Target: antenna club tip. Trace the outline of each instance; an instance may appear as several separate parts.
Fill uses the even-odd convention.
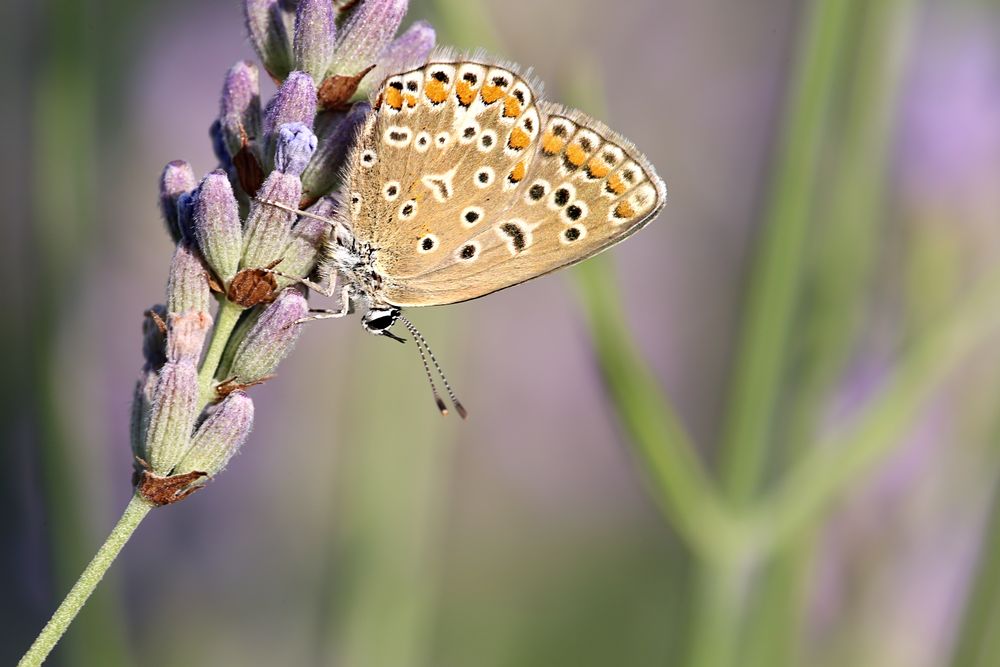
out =
[[[463,420],[467,419],[468,413],[462,404],[456,400],[454,401],[454,405],[457,411]]]
[[[443,400],[439,397],[435,397],[436,404],[438,409],[443,416],[447,416],[449,412],[446,405]]]

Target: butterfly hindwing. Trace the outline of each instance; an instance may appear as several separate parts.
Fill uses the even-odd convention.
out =
[[[652,219],[665,202],[665,188],[648,161],[624,138],[586,115],[537,99],[533,86],[510,67],[463,61],[431,64],[387,79],[356,149],[349,181],[354,206],[351,217],[356,239],[377,248],[375,267],[383,277],[382,290],[385,301],[400,306],[437,305],[473,299],[577,262],[622,240]],[[422,139],[433,144],[426,148],[416,143]]]

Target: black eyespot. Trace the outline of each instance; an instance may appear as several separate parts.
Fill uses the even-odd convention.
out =
[[[477,76],[473,72],[468,72],[463,75],[463,80],[464,80],[472,85],[476,84],[478,80]]]
[[[391,131],[389,137],[394,141],[401,141],[407,139],[409,135],[405,132]]]
[[[480,215],[477,211],[468,211],[464,217],[467,222],[471,224],[479,220]]]
[[[470,259],[474,257],[476,253],[476,249],[474,245],[469,244],[463,247],[460,252],[460,257],[463,259]]]
[[[409,81],[406,85],[407,90],[413,92],[417,91],[418,87],[416,82],[414,81]]]
[[[523,122],[525,128],[528,132],[532,132],[533,130],[533,122],[531,118],[525,118]]]
[[[394,196],[397,194],[398,190],[396,186],[392,185],[387,188],[387,194],[390,196]]]
[[[554,198],[555,203],[559,206],[563,206],[568,203],[570,195],[569,191],[565,188],[561,188],[556,191]]]
[[[623,177],[627,182],[632,183],[635,177],[634,173],[631,169],[627,169],[622,172]]]
[[[401,91],[403,89],[403,85],[401,81],[395,81],[391,83],[390,82],[389,86],[396,89],[397,90]]]
[[[525,97],[522,90],[514,90],[513,95],[518,101],[519,102],[523,104],[525,101]]]
[[[614,162],[615,157],[613,153],[609,152],[605,152],[602,157],[603,157],[604,161],[609,164],[613,164]]]
[[[537,201],[544,197],[545,193],[545,189],[543,185],[539,184],[534,184],[529,190],[529,195],[531,199]]]
[[[582,209],[578,206],[574,204],[566,208],[566,213],[569,218],[574,221],[578,220],[582,214]]]
[[[421,242],[421,246],[424,251],[429,251],[433,249],[435,244],[433,239],[429,237],[425,237]]]
[[[579,139],[579,144],[582,149],[586,152],[590,152],[593,147],[592,142],[587,138],[584,137]]]
[[[490,135],[484,135],[481,140],[483,146],[488,148],[493,145],[493,137]]]
[[[501,76],[497,76],[492,79],[493,84],[499,87],[503,87],[507,86],[509,82],[506,78]]]
[[[482,171],[477,174],[477,178],[480,183],[487,183],[489,180],[489,173],[485,171]]]
[[[474,127],[471,126],[464,129],[463,134],[464,138],[470,138],[472,137],[477,133]]]
[[[449,77],[442,71],[436,71],[431,74],[432,78],[445,84],[449,84]]]
[[[565,230],[564,237],[566,240],[571,242],[577,240],[581,236],[580,232],[577,228],[573,227]]]
[[[554,136],[558,137],[562,137],[566,136],[567,132],[566,126],[562,125],[555,125],[552,131]]]
[[[351,204],[356,204],[360,201],[360,197],[357,195],[352,195],[351,200]]]
[[[367,153],[362,156],[362,161],[368,163],[372,162],[374,158],[373,154]]]
[[[438,143],[442,145],[444,145],[447,141],[448,137],[444,135],[442,135],[437,138]]]
[[[423,146],[427,144],[427,137],[426,137],[421,136],[418,140],[418,145]]]
[[[404,216],[410,216],[413,212],[413,204],[408,203],[403,206],[401,211]]]
[[[519,226],[513,223],[508,222],[503,224],[500,228],[504,234],[511,238],[515,250],[519,252],[523,250],[526,246],[526,243],[523,232]]]

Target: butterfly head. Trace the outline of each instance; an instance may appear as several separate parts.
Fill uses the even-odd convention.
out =
[[[375,335],[384,335],[403,343],[403,339],[388,331],[397,321],[401,317],[401,312],[400,308],[392,306],[386,307],[373,307],[368,310],[362,318],[362,326],[368,332]]]

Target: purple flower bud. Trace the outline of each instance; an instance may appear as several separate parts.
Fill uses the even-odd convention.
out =
[[[295,15],[285,7],[287,3],[277,0],[244,0],[244,11],[248,33],[252,44],[265,68],[273,79],[283,80],[291,68],[291,42],[289,38]]]
[[[224,131],[220,119],[214,120],[209,129],[209,135],[212,145],[213,152],[221,167],[227,171],[231,170],[233,163],[226,142]]]
[[[335,11],[331,0],[300,0],[296,12],[293,52],[295,69],[309,73],[317,85],[323,80],[332,59],[336,36],[335,19]]]
[[[408,0],[364,0],[360,6],[351,13],[340,33],[329,74],[353,75],[358,73],[368,66],[376,64],[378,57],[397,31],[408,7]]]
[[[130,429],[130,439],[133,455],[147,461],[148,456],[145,447],[153,398],[158,379],[157,373],[150,369],[143,372],[135,387],[131,412]]]
[[[167,319],[166,305],[158,304],[153,306],[143,319],[143,355],[147,369],[158,370],[166,361],[166,333],[163,328]]]
[[[191,311],[208,313],[210,294],[207,272],[196,249],[186,242],[182,242],[177,245],[171,263],[167,289],[167,313],[183,313]]]
[[[261,116],[259,89],[259,75],[256,66],[246,61],[237,62],[227,73],[221,97],[219,118],[221,125],[222,133],[230,160],[237,154],[244,144],[244,140],[252,140],[260,134]]]
[[[206,312],[188,311],[184,313],[169,315],[166,349],[166,356],[169,362],[185,362],[196,363],[201,356],[207,334],[212,325],[212,317]]]
[[[144,449],[146,458],[154,473],[161,475],[169,474],[188,446],[197,415],[199,391],[196,364],[189,360],[166,363],[159,373],[153,397]]]
[[[303,279],[313,271],[324,241],[327,237],[330,225],[319,220],[302,216],[296,223],[291,234],[291,239],[286,247],[281,265],[281,273]],[[311,213],[326,218],[331,218],[339,208],[339,202],[336,197],[328,196],[322,198],[306,210]],[[295,283],[281,275],[277,280],[279,290]]]
[[[362,89],[369,90],[377,88],[385,78],[393,74],[424,64],[434,48],[436,41],[436,34],[432,25],[428,21],[420,20],[411,25],[403,34],[385,47],[378,57],[377,66],[364,80]]]
[[[275,169],[290,175],[299,176],[309,163],[317,147],[317,137],[308,126],[297,122],[282,124],[278,131],[278,138],[275,157]]]
[[[167,164],[162,173],[160,181],[160,206],[167,228],[168,232],[175,243],[181,239],[181,229],[179,224],[177,203],[180,196],[194,189],[197,183],[195,175],[189,163],[182,160],[176,160]]]
[[[372,109],[367,102],[358,102],[345,114],[339,114],[339,119],[325,124],[321,132],[316,153],[302,174],[303,191],[308,201],[313,201],[332,190],[338,182],[342,167],[346,160],[350,149],[357,135],[358,129],[363,123]]]
[[[277,133],[280,126],[287,123],[298,122],[311,128],[317,111],[317,89],[310,75],[301,72],[291,72],[269,103],[265,112],[264,130],[266,137],[268,164],[271,164],[277,141]]]
[[[245,228],[245,240],[241,268],[264,268],[281,259],[288,240],[294,218],[293,214],[259,200],[267,200],[281,203],[288,207],[297,208],[301,198],[302,186],[298,176],[274,170],[267,178],[258,193],[258,198],[252,201]]]
[[[221,472],[247,439],[252,429],[254,410],[253,401],[245,394],[238,391],[230,394],[220,403],[213,408],[205,420],[198,426],[189,448],[175,470],[175,474],[182,474],[190,472],[205,472],[211,477]]]
[[[239,344],[233,356],[228,375],[235,377],[237,382],[246,384],[255,382],[271,375],[279,363],[292,349],[300,333],[301,325],[295,323],[308,315],[308,306],[303,289],[299,287],[292,287],[281,292],[277,299],[264,310]]]
[[[227,176],[223,171],[217,170],[207,175],[199,187],[193,210],[194,232],[202,256],[208,265],[222,282],[225,287],[237,272],[242,252],[242,227],[239,217],[238,204]]]
[[[194,242],[193,215],[193,211],[196,192],[193,190],[182,194],[177,199],[176,203],[178,223],[182,242]]]

